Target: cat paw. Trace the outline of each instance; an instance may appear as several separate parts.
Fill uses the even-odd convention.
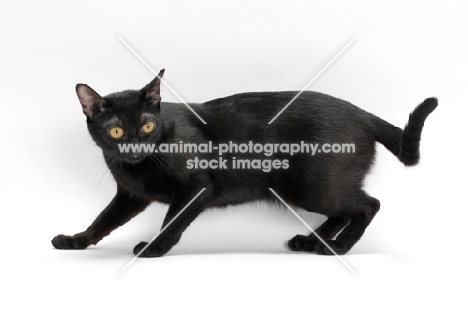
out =
[[[288,243],[289,248],[293,251],[301,251],[310,252],[314,251],[315,245],[316,245],[318,241],[316,238],[308,236],[302,235],[297,235],[291,239]]]
[[[51,242],[53,246],[57,249],[84,249],[88,246],[84,238],[80,236],[77,235],[73,236],[69,236],[60,234],[53,238]]]
[[[307,238],[307,236],[303,235],[297,235],[288,241],[288,247],[293,251],[302,251],[305,241]]]
[[[154,245],[150,245],[138,256],[140,257],[144,257],[148,258],[159,257],[163,256],[166,252],[160,248],[156,245],[152,244]],[[144,242],[141,242],[135,246],[133,250],[133,255],[137,255],[146,247],[148,243]]]
[[[325,240],[325,241],[328,246],[328,247],[321,242],[317,243],[314,248],[314,252],[319,255],[341,255],[345,254],[350,250],[340,245],[342,244],[334,240]],[[333,252],[329,249],[332,248]]]

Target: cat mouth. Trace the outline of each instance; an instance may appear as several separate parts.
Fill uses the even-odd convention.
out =
[[[147,156],[148,155],[142,154],[128,154],[124,156],[122,154],[119,158],[121,161],[129,163],[134,164],[138,163],[144,160]]]

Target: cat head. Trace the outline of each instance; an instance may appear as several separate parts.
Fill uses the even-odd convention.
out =
[[[124,144],[155,144],[159,139],[162,132],[162,125],[160,111],[161,96],[160,95],[160,87],[161,79],[164,73],[164,68],[154,80],[140,90],[129,90],[110,94],[103,97],[86,84],[76,84],[76,91],[84,113],[87,118],[88,129],[93,139],[106,155],[110,156],[118,160],[130,163],[138,163],[148,156],[149,154],[142,152],[121,152],[120,148]]]

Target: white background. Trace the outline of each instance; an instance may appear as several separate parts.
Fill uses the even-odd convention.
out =
[[[148,309],[294,310],[299,308],[404,309],[429,307],[455,310],[466,308],[463,285],[467,278],[465,226],[467,217],[465,143],[467,104],[468,7],[460,2],[409,1],[210,1],[150,1],[133,4],[116,1],[42,1],[3,1],[0,5],[0,67],[2,216],[0,230],[2,257],[2,310],[44,306],[47,310]],[[358,272],[355,277],[335,258],[287,251],[286,240],[307,230],[289,211],[259,203],[205,213],[184,233],[182,240],[167,256],[157,259],[139,259],[118,278],[117,273],[131,259],[133,246],[142,240],[148,240],[157,232],[167,207],[156,204],[98,244],[84,251],[57,251],[49,243],[57,233],[71,234],[84,230],[112,198],[116,186],[103,162],[100,150],[91,142],[74,88],[76,83],[86,83],[102,94],[143,86],[153,78],[151,72],[117,39],[121,35],[156,71],[166,67],[165,80],[188,102],[200,102],[245,91],[300,90],[354,35],[357,41],[309,88],[350,101],[402,128],[411,110],[426,97],[438,96],[440,106],[428,119],[422,135],[420,166],[408,169],[380,145],[375,166],[367,180],[366,190],[381,201],[381,210],[360,241],[343,259]],[[324,217],[300,212],[312,227],[317,227]],[[162,88],[163,100],[178,101],[167,88]]]

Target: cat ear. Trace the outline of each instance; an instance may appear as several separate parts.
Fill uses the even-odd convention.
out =
[[[76,84],[76,92],[82,106],[83,112],[86,116],[92,119],[94,116],[102,111],[103,100],[101,96],[95,91],[86,84]]]
[[[165,70],[166,69],[162,69],[156,77],[147,85],[141,90],[146,93],[146,98],[150,100],[150,101],[153,105],[157,105],[159,104],[161,100],[160,91],[161,80],[164,74]]]

